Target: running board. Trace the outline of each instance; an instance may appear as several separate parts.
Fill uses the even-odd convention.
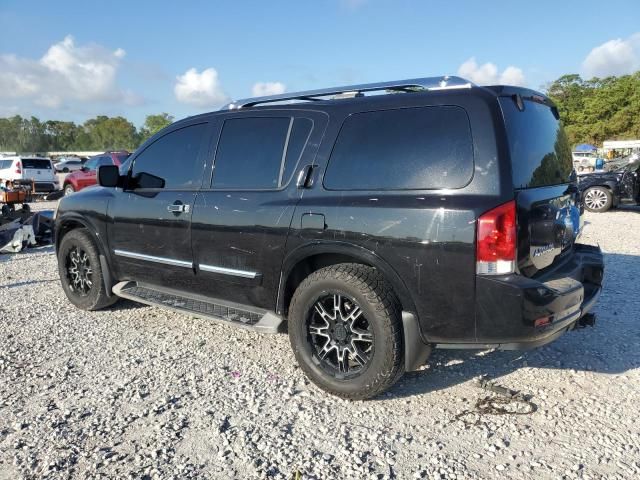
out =
[[[116,284],[113,288],[113,293],[117,296],[152,306],[210,320],[227,325],[231,325],[261,333],[277,333],[283,319],[273,312],[248,307],[241,305],[224,303],[218,300],[199,298],[195,298],[145,285],[140,285],[132,281],[127,281]]]

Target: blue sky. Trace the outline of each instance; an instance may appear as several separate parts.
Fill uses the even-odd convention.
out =
[[[0,0],[0,116],[16,114],[81,121],[98,114],[123,115],[140,125],[148,113],[169,112],[177,118],[217,108],[222,102],[259,93],[300,90],[342,84],[461,73],[480,84],[499,82],[521,84],[537,88],[565,73],[580,73],[586,76],[628,73],[640,69],[640,1],[508,1],[482,2],[457,0],[453,2],[364,0],[270,1],[112,1],[108,2]]]

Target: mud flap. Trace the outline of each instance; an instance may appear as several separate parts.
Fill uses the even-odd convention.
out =
[[[424,364],[430,355],[432,349],[431,345],[425,344],[422,340],[418,323],[416,316],[410,312],[403,311],[402,315],[405,355],[405,371],[412,371],[416,370]]]

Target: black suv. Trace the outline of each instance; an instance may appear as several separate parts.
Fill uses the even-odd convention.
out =
[[[120,171],[114,166],[99,167],[100,186],[62,199],[56,217],[56,248],[62,285],[71,303],[88,311],[106,307],[121,297],[262,332],[277,332],[285,321],[297,362],[312,381],[329,392],[351,400],[373,397],[391,386],[403,373],[424,364],[432,348],[526,348],[548,343],[581,322],[600,294],[604,262],[599,248],[575,243],[580,227],[579,197],[570,152],[556,109],[547,97],[531,90],[501,86],[481,88],[454,76],[358,85],[250,99],[228,105],[220,111],[184,119],[164,129],[142,145]]]
[[[609,162],[607,166],[608,172],[599,172],[582,175],[578,178],[578,185],[582,195],[584,206],[589,211],[600,213],[608,211],[611,207],[616,207],[622,203],[640,204],[640,159],[637,153],[630,156]]]

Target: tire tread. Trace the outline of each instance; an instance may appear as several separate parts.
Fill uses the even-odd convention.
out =
[[[393,347],[387,351],[383,363],[387,368],[376,376],[373,381],[356,393],[346,393],[321,384],[321,388],[336,396],[347,399],[365,399],[375,397],[389,388],[404,374],[404,350],[402,324],[400,320],[401,312],[401,305],[392,288],[379,271],[367,265],[352,263],[342,263],[323,268],[312,273],[301,282],[293,296],[290,306],[289,311],[294,311],[301,297],[300,293],[320,281],[331,279],[340,281],[358,290],[375,310],[379,319],[383,320],[385,329],[391,339]],[[301,367],[308,377],[313,378],[313,372],[308,369],[305,364],[298,359]],[[296,346],[292,346],[298,357]]]

